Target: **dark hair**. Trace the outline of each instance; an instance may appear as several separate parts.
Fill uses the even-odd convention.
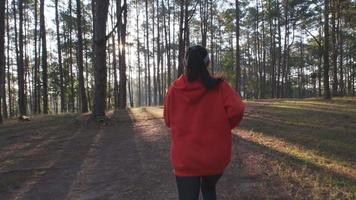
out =
[[[211,76],[207,68],[210,62],[209,56],[207,50],[203,46],[199,45],[195,45],[188,48],[186,55],[185,66],[186,64],[186,73],[189,81],[192,82],[197,80],[201,80],[201,81],[206,88],[210,90],[215,88],[223,79],[220,77],[216,78]]]

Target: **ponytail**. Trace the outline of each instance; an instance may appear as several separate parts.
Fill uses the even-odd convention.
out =
[[[215,88],[223,79],[221,78],[216,78],[211,76],[207,68],[210,62],[210,61],[207,50],[203,47],[199,45],[189,47],[186,56],[186,60],[187,76],[189,81],[192,82],[200,79],[204,86],[209,90],[211,90]]]

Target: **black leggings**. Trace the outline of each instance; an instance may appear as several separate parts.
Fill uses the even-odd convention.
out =
[[[200,189],[201,189],[203,198],[205,200],[215,200],[217,199],[216,194],[216,184],[221,176],[223,175],[221,174],[217,174],[219,175],[203,176],[190,176],[188,177],[176,176],[176,180],[178,189],[179,199],[182,200],[198,200],[199,198]]]

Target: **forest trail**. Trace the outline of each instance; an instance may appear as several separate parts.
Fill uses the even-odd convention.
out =
[[[139,200],[143,199],[162,200],[177,199],[175,180],[170,166],[169,155],[170,136],[169,129],[165,127],[162,118],[162,108],[151,107],[133,109],[126,111],[120,111],[110,115],[110,120],[104,125],[98,125],[91,123],[87,123],[86,116],[79,117],[72,115],[65,115],[45,119],[39,118],[29,122],[5,125],[1,130],[0,169],[1,178],[0,183],[0,199],[102,199]],[[232,161],[218,185],[217,189],[220,199],[232,200],[236,199],[287,198],[288,194],[276,178],[268,177],[261,167],[264,159],[258,159],[263,155],[259,148],[243,138],[248,136],[242,131],[233,135],[233,156]]]

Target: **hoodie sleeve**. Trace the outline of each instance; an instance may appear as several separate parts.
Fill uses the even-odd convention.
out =
[[[243,117],[244,113],[245,106],[240,97],[229,85],[225,80],[221,85],[222,85],[222,93],[224,108],[226,112],[229,122],[231,130],[232,129],[238,125],[241,121]]]
[[[164,111],[163,109],[164,120],[167,127],[170,127],[170,121],[169,110],[171,99],[171,88],[169,88],[166,95],[164,99]]]

